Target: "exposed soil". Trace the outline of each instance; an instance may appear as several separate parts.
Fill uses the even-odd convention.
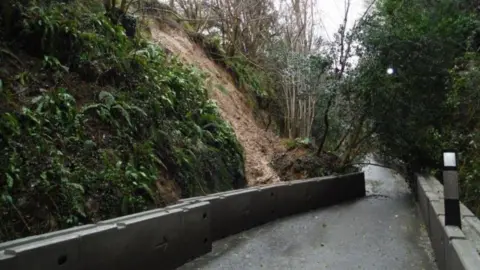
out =
[[[264,129],[255,120],[252,109],[249,105],[248,99],[246,95],[234,86],[231,76],[222,68],[209,59],[202,48],[190,40],[184,32],[178,29],[173,29],[169,27],[156,25],[150,29],[152,35],[152,39],[169,52],[178,55],[181,60],[185,63],[191,64],[197,67],[207,74],[206,86],[209,90],[210,98],[216,101],[220,110],[221,116],[230,123],[234,130],[239,141],[244,148],[246,161],[245,165],[246,173],[246,177],[249,185],[259,185],[279,182],[280,178],[276,171],[272,168],[271,161],[276,153],[282,153],[286,151],[280,142],[280,138],[271,132]]]
[[[277,171],[281,178],[281,181],[285,181],[310,178],[335,174],[340,162],[339,158],[333,154],[323,153],[320,157],[316,156],[314,150],[307,147],[298,147],[283,153],[276,154],[273,160],[273,168]]]

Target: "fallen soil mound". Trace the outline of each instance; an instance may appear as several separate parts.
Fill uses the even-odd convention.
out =
[[[285,152],[276,154],[273,160],[273,167],[279,174],[281,181],[285,181],[310,178],[335,174],[340,160],[337,156],[328,153],[324,153],[319,157],[315,155],[314,149],[310,149],[307,147],[298,147]]]

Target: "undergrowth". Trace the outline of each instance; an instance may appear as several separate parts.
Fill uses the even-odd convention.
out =
[[[275,87],[271,77],[268,73],[257,66],[243,54],[239,54],[232,56],[228,56],[224,49],[218,36],[212,36],[208,37],[190,30],[188,26],[183,26],[191,39],[202,47],[208,56],[231,75],[236,87],[245,91],[250,99],[249,102],[250,106],[254,109],[267,109],[268,105],[275,99],[274,89]]]
[[[138,37],[128,39],[122,27],[114,24],[104,15],[105,11],[96,2],[80,1],[68,4],[53,2],[24,1],[15,6],[11,21],[1,21],[0,86],[0,211],[0,241],[37,234],[128,214],[167,204],[161,184],[165,179],[174,181],[184,197],[245,186],[243,151],[230,126],[220,118],[216,105],[208,99],[204,84],[204,77],[198,70],[184,65],[175,59],[167,59],[161,48]],[[13,28],[18,33],[13,40],[8,34]]]
[[[297,148],[308,148],[312,146],[312,143],[310,139],[308,138],[297,138],[295,139],[286,139],[283,141],[283,145],[285,146],[287,150],[291,150]]]

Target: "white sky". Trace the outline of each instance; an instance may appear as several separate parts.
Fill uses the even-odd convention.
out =
[[[319,14],[324,26],[325,26],[321,34],[324,39],[329,40],[333,40],[333,36],[336,32],[340,24],[343,23],[343,19],[345,10],[344,0],[317,0],[317,5],[320,10]],[[350,28],[355,20],[359,19],[366,9],[367,7],[364,0],[351,0],[351,4],[347,26]]]
[[[333,36],[338,29],[341,23],[343,23],[343,18],[345,10],[345,0],[314,0],[315,5],[316,4],[318,12],[317,13],[323,25],[317,27],[321,30],[320,35],[326,40],[333,40]],[[355,20],[360,18],[360,17],[367,8],[366,0],[350,0],[351,3],[347,27],[350,28]],[[157,0],[160,2],[168,3],[170,0]],[[281,0],[274,0],[274,2],[277,6]],[[291,0],[285,0],[289,2]]]

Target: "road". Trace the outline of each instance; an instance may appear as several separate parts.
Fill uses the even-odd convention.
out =
[[[397,269],[408,270],[421,269],[430,270],[436,269],[428,237],[414,202],[403,179],[388,169],[376,166],[368,166],[364,168],[367,181],[367,197],[351,202],[282,219],[218,241],[214,244],[212,252],[180,268],[184,270],[191,269],[308,269],[316,270],[323,269],[354,270],[363,269],[368,270],[385,269],[392,270]]]

